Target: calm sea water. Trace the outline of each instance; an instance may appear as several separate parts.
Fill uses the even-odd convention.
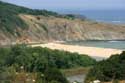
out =
[[[99,21],[104,22],[118,24],[125,24],[125,9],[119,10],[83,10],[80,9],[76,10],[58,10],[57,12],[65,14],[73,14],[86,16],[88,19]]]
[[[69,41],[71,42],[67,42],[67,44],[79,45],[82,46],[82,45],[86,46],[95,47],[108,48],[118,49],[125,50],[125,41]]]

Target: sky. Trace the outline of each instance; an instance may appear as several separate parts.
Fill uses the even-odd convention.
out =
[[[23,6],[35,9],[80,9],[85,10],[100,9],[113,9],[111,10],[118,9],[125,9],[125,0],[1,0],[3,1],[12,3]]]

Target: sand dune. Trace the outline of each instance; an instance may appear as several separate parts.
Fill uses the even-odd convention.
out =
[[[111,56],[113,54],[119,54],[123,51],[121,50],[115,49],[105,48],[91,47],[83,46],[73,45],[69,45],[54,43],[46,43],[48,44],[44,44],[32,45],[32,47],[41,46],[42,47],[46,47],[51,49],[55,49],[67,51],[72,52],[76,52],[80,54],[86,54],[90,56],[96,58],[100,58],[98,57],[103,58],[107,58]]]

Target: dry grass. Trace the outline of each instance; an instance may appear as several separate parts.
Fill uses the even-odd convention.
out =
[[[123,81],[118,81],[118,83],[125,83],[125,80],[121,80]],[[114,83],[112,82],[101,82],[104,83]]]
[[[91,67],[81,67],[79,68],[68,69],[60,70],[67,76],[71,76],[76,75],[89,73],[87,72],[89,71]]]
[[[37,78],[37,74],[36,73],[32,73],[20,72],[22,73],[17,73],[13,82],[14,83],[35,83],[35,82]]]

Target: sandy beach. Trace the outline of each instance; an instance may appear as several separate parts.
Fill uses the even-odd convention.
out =
[[[114,54],[119,54],[123,51],[121,50],[116,49],[104,48],[92,47],[82,46],[74,45],[70,45],[55,43],[46,43],[48,44],[44,44],[32,45],[32,47],[38,47],[36,46],[46,47],[51,49],[55,49],[67,51],[72,52],[76,52],[80,54],[85,54],[90,56],[96,59],[96,58],[100,59],[98,58],[107,58]]]

